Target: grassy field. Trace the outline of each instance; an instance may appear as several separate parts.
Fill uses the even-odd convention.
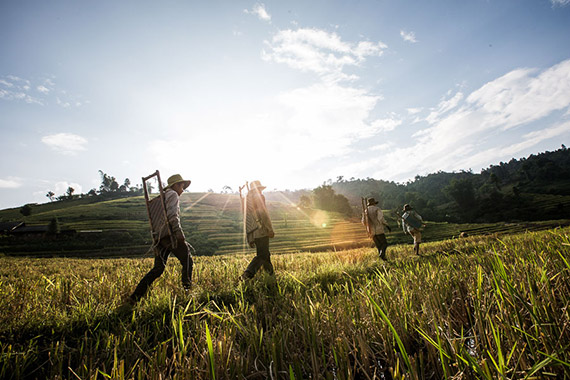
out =
[[[90,260],[0,257],[0,379],[36,378],[41,379],[156,379],[161,378],[184,379],[311,379],[475,379],[570,378],[570,228],[509,235],[486,235],[422,244],[422,257],[412,256],[410,244],[389,247],[389,262],[380,262],[374,249],[367,248],[339,251],[274,255],[276,279],[260,274],[247,284],[234,282],[252,256],[239,254],[196,258],[195,287],[185,295],[179,283],[179,264],[173,259],[145,299],[131,309],[122,302],[151,265],[151,260],[127,258]]]
[[[0,220],[24,220],[28,224],[47,224],[56,216],[62,227],[78,230],[101,230],[101,233],[49,241],[15,241],[0,237],[0,253],[12,255],[35,255],[39,256],[62,255],[79,257],[140,255],[147,252],[150,242],[147,214],[142,196],[96,202],[91,198],[35,205],[30,216],[23,218],[18,209],[0,210]],[[274,193],[268,204],[269,212],[273,221],[276,236],[272,243],[273,253],[313,252],[370,246],[371,242],[366,236],[359,217],[347,218],[339,214],[310,209],[299,209],[281,193]],[[181,198],[181,220],[188,239],[196,247],[198,255],[214,255],[246,253],[243,241],[241,208],[239,198],[237,194],[184,193]],[[525,223],[459,224],[429,222],[423,237],[425,241],[437,241],[457,236],[462,232],[474,235],[521,232],[529,230],[537,230],[570,224],[569,220]],[[390,211],[384,211],[393,231],[387,238],[390,244],[409,242],[410,237],[403,234]]]

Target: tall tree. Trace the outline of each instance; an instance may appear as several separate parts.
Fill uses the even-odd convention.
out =
[[[342,213],[348,215],[352,215],[352,209],[347,198],[340,194],[336,194],[334,190],[331,185],[322,184],[323,185],[314,189],[313,192],[314,204],[316,208],[327,211],[332,211]]]
[[[299,207],[304,208],[310,208],[312,204],[311,198],[309,196],[305,195],[301,195],[298,205]]]
[[[48,234],[55,235],[60,233],[60,228],[59,221],[57,217],[53,217],[55,218],[52,218],[48,226]]]
[[[70,186],[70,188],[69,186],[66,192],[66,195],[68,199],[72,199],[73,198],[73,194],[75,190],[74,188]]]
[[[461,179],[452,179],[450,183],[444,190],[457,204],[461,209],[467,209],[473,207],[475,202],[475,194],[472,181],[466,178]]]
[[[28,203],[20,208],[20,213],[24,216],[26,217],[31,215],[32,213],[32,208]]]

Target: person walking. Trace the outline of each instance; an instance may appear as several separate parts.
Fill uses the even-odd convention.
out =
[[[131,302],[136,302],[142,298],[146,293],[151,284],[163,273],[168,258],[171,253],[178,258],[182,266],[182,284],[185,290],[190,290],[192,283],[192,277],[193,261],[189,245],[186,241],[180,222],[180,215],[179,198],[183,191],[190,185],[191,181],[183,179],[180,174],[176,174],[168,178],[168,184],[165,189],[166,216],[172,232],[175,238],[173,243],[166,228],[161,229],[155,254],[154,266],[141,280],[130,297]]]
[[[245,205],[244,209],[247,240],[249,245],[256,248],[256,255],[251,261],[246,269],[240,278],[242,280],[252,279],[262,266],[268,274],[274,275],[274,269],[270,259],[269,240],[275,236],[270,218],[268,213],[264,196],[262,192],[266,187],[261,185],[260,181],[251,181],[248,193],[245,199]]]
[[[383,260],[387,260],[386,254],[388,245],[384,229],[386,228],[391,233],[391,229],[385,220],[382,210],[376,206],[379,203],[373,198],[369,198],[367,202],[366,213],[363,214],[362,219],[362,223],[366,226],[366,222],[365,218],[368,217],[368,225],[369,233],[373,240],[378,250],[380,258]]]
[[[403,208],[402,221],[402,226],[404,233],[408,233],[413,237],[414,241],[414,253],[419,256],[419,252],[421,240],[421,228],[425,227],[425,225],[422,218],[409,204],[405,204]]]

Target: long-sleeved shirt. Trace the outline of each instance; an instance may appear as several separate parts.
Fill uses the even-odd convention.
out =
[[[172,233],[176,236],[178,232],[183,234],[179,216],[180,212],[179,203],[179,196],[175,191],[171,189],[167,189],[165,192],[166,211],[168,222],[171,225]],[[160,238],[168,236],[168,232],[167,228],[163,228],[160,232]]]
[[[258,238],[269,236],[273,229],[271,221],[265,203],[265,198],[262,194],[255,191],[250,191],[246,197],[247,206],[246,211],[246,229],[248,242],[251,242]]]
[[[369,222],[370,232],[372,236],[381,234],[385,234],[384,227],[386,224],[382,210],[376,206],[371,205],[367,207],[368,218]],[[365,224],[365,214],[362,217],[362,223]]]

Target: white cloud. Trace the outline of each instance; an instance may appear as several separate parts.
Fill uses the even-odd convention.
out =
[[[368,149],[371,151],[386,151],[392,147],[394,145],[391,143],[383,143],[385,144],[380,144],[373,146]]]
[[[487,165],[491,162],[495,162],[500,160],[505,157],[513,156],[524,150],[532,148],[541,142],[564,134],[570,132],[570,122],[566,122],[555,126],[534,131],[523,135],[521,141],[505,145],[501,145],[480,151],[458,162],[457,165],[463,167],[483,167]]]
[[[0,78],[0,99],[11,101],[23,101],[29,104],[36,104],[44,106],[50,104],[55,97],[55,103],[65,108],[75,105],[77,107],[89,102],[81,99],[81,96],[76,96],[70,95],[64,90],[56,89],[54,81],[51,78],[43,79],[42,84],[34,85],[28,80],[13,75],[10,75]],[[36,91],[32,93],[30,91],[33,87]]]
[[[38,85],[36,89],[40,92],[44,94],[47,94],[51,91],[48,88],[42,85],[39,86]]]
[[[9,177],[5,179],[0,178],[0,189],[12,189],[19,188],[23,185],[20,179],[11,177]]]
[[[404,41],[412,43],[416,43],[417,41],[416,37],[414,32],[409,32],[402,30],[400,32],[400,36],[402,37]]]
[[[314,72],[327,81],[334,81],[352,79],[358,79],[356,75],[348,75],[342,72],[345,66],[358,66],[363,63],[368,56],[380,56],[388,46],[380,42],[361,41],[357,43],[344,42],[336,33],[330,33],[323,30],[307,28],[301,28],[296,30],[282,30],[275,34],[270,42],[266,42],[270,51],[261,53],[264,60],[284,63],[293,68],[308,72]]]
[[[485,123],[491,127],[500,127],[506,129],[540,119],[555,111],[567,108],[570,103],[570,60],[566,60],[536,75],[539,71],[535,69],[521,69],[515,70],[473,92],[467,99],[468,104],[484,113],[485,113]]]
[[[408,114],[413,115],[414,115],[422,111],[422,108],[408,108],[406,109],[408,113]]]
[[[383,132],[393,131],[396,127],[402,124],[402,120],[398,120],[393,118],[389,118],[387,119],[379,119],[372,122],[372,126],[373,126],[375,130]]]
[[[252,14],[256,15],[258,18],[264,21],[270,22],[271,20],[271,16],[267,11],[264,4],[262,3],[257,3],[253,6],[252,10],[244,10],[245,13]]]
[[[461,92],[457,92],[454,96],[449,99],[443,99],[438,105],[436,109],[435,109],[427,116],[426,121],[431,124],[437,122],[441,117],[443,115],[457,106],[463,97],[463,95]]]
[[[57,133],[59,134],[50,135],[42,137],[41,141],[45,144],[49,146],[56,151],[68,155],[73,155],[80,151],[86,150],[85,146],[88,142],[88,140],[78,135],[69,133]]]
[[[409,146],[392,150],[381,159],[374,157],[369,159],[365,165],[361,165],[360,175],[370,175],[370,170],[375,170],[373,177],[397,180],[405,180],[417,174],[425,174],[439,170],[457,170],[471,168],[481,168],[499,160],[506,159],[526,151],[549,139],[564,137],[570,137],[570,122],[566,122],[549,125],[546,118],[555,112],[567,113],[570,108],[570,59],[541,71],[536,69],[517,69],[486,84],[470,94],[465,98],[461,92],[441,101],[425,121],[429,122],[428,127],[415,133],[411,137]],[[541,126],[532,132],[524,127],[533,122],[541,122]]]
[[[23,88],[9,83],[7,84],[2,83],[5,87],[10,89],[4,89],[0,88],[0,99],[10,101],[12,100],[23,101],[29,104],[35,104],[44,105],[42,99],[32,96],[27,94]]]
[[[10,88],[14,86],[13,84],[5,80],[1,79],[0,80],[0,85]]]
[[[56,196],[65,194],[66,193],[68,188],[70,187],[74,189],[74,194],[79,194],[83,192],[82,187],[80,184],[76,183],[70,183],[66,181],[61,181],[54,184],[54,192]]]
[[[570,0],[550,0],[553,6],[558,6],[562,7],[566,6],[570,4]]]
[[[306,169],[323,159],[350,153],[354,144],[377,133],[381,127],[389,129],[394,122],[390,120],[379,122],[369,121],[370,114],[381,97],[368,94],[365,90],[346,87],[333,83],[319,83],[279,94],[262,106],[264,112],[249,116],[224,115],[224,120],[211,120],[212,126],[229,125],[233,127],[224,131],[222,140],[218,127],[206,127],[187,131],[187,135],[175,140],[164,140],[154,141],[149,148],[154,161],[168,172],[189,172],[197,178],[195,185],[200,187],[200,178],[211,178],[213,173],[223,173],[219,181],[207,186],[214,188],[236,183],[259,176],[271,182],[271,187],[287,188],[293,186],[315,185],[322,181],[318,174]],[[251,115],[254,111],[247,110],[243,115]],[[292,185],[292,178],[302,181]]]
[[[62,101],[59,97],[56,97],[56,100],[57,104],[65,108],[67,108],[71,106],[72,105],[68,102],[66,102]],[[77,106],[79,106],[82,104],[80,103],[76,103]]]

